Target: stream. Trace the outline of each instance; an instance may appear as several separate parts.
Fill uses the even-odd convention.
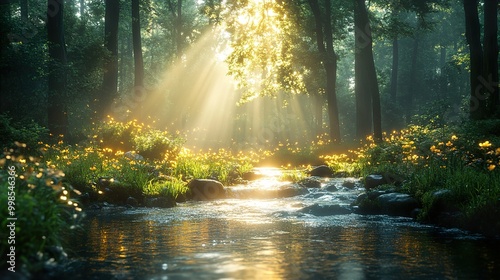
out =
[[[73,259],[61,278],[82,279],[492,279],[500,275],[500,242],[456,229],[449,229],[420,224],[409,218],[374,215],[343,214],[331,215],[315,215],[303,210],[312,207],[335,205],[347,207],[363,189],[349,189],[341,187],[344,179],[330,179],[326,183],[338,185],[339,190],[332,192],[322,189],[310,189],[308,194],[285,198],[230,198],[213,201],[180,203],[177,207],[168,209],[148,208],[133,208],[91,213],[83,222],[84,231],[71,237],[68,252]],[[232,187],[233,194],[254,189],[264,192],[284,183],[278,181],[280,171],[276,169],[261,169],[266,176],[247,185]]]

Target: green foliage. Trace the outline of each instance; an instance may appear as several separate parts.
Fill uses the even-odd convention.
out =
[[[90,137],[96,140],[97,144],[102,147],[111,149],[115,151],[134,151],[147,158],[155,160],[174,160],[176,157],[184,140],[177,135],[171,135],[166,131],[158,130],[142,123],[139,123],[135,120],[127,122],[119,122],[111,118],[107,121],[102,123],[93,129],[94,134]]]
[[[295,182],[299,182],[301,180],[308,177],[308,175],[305,170],[295,169],[291,169],[293,170],[287,170],[283,171],[280,177],[280,180],[285,181]]]
[[[426,220],[433,218],[436,200],[432,193],[438,190],[450,190],[443,203],[463,214],[462,225],[485,231],[485,224],[495,221],[490,213],[500,213],[500,207],[498,200],[500,193],[500,141],[497,133],[500,121],[491,121],[469,122],[457,127],[438,126],[434,123],[430,122],[428,126],[419,126],[413,125],[401,131],[395,131],[389,135],[384,135],[383,143],[375,144],[370,137],[364,146],[347,154],[322,156],[327,164],[335,170],[355,166],[357,175],[380,174],[393,174],[403,182],[402,189],[411,194],[422,202],[423,210],[419,218]]]
[[[170,197],[175,199],[181,195],[185,194],[188,190],[186,183],[180,179],[173,177],[166,180],[150,180],[144,189],[144,194],[148,196],[157,196]]]
[[[53,254],[54,247],[62,245],[62,233],[74,228],[78,219],[81,209],[76,201],[70,197],[80,194],[63,178],[64,174],[59,170],[48,167],[37,158],[24,156],[17,153],[2,153],[0,157],[0,203],[5,206],[0,209],[1,226],[5,229],[8,223],[7,217],[16,217],[15,242],[16,254],[16,268],[33,272],[40,271],[43,267],[43,263],[52,258],[62,257]],[[13,215],[10,215],[7,207],[9,198],[12,194],[9,188],[11,180],[7,178],[15,175],[15,182],[14,187],[15,195]],[[7,252],[8,244],[0,242],[0,251]],[[6,266],[5,261],[0,267]]]
[[[167,132],[158,130],[151,129],[147,131],[139,134],[134,137],[135,148],[139,154],[147,158],[156,159],[164,159],[171,160],[175,158],[178,153],[180,148],[181,140],[178,138],[171,140]]]
[[[251,170],[253,167],[252,163],[256,161],[256,154],[250,154],[246,155],[241,152],[237,154],[233,154],[232,152],[222,149],[215,151],[210,150],[206,152],[201,151],[195,153],[187,149],[183,149],[176,160],[172,164],[172,175],[186,180],[195,179],[204,179],[211,178],[219,180],[224,184],[230,184],[236,182],[241,176],[243,174]]]
[[[4,114],[0,114],[0,146],[8,148],[14,147],[16,142],[25,144],[25,146],[30,148],[32,154],[37,153],[36,149],[39,147],[41,142],[46,140],[48,136],[48,130],[45,128],[32,121],[17,122],[13,122],[11,118]]]

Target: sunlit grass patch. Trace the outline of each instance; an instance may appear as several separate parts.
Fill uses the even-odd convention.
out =
[[[144,194],[147,196],[159,196],[170,197],[176,200],[180,195],[184,195],[188,190],[187,183],[178,178],[173,177],[165,180],[162,179],[158,180],[150,180],[146,185],[144,189]]]
[[[310,166],[307,166],[293,167],[290,165],[286,166],[281,167],[283,170],[279,178],[282,182],[283,181],[297,182],[309,176],[307,173],[307,170],[310,169]]]
[[[225,184],[230,184],[234,182],[245,173],[251,171],[254,163],[258,161],[257,155],[252,153],[244,153],[242,152],[234,153],[228,150],[223,149],[202,151],[194,152],[190,149],[184,148],[180,153],[177,159],[172,162],[172,175],[186,180],[195,179],[205,179],[209,178],[218,180]]]

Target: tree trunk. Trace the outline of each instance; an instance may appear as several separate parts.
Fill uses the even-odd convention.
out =
[[[10,21],[11,19],[10,2],[0,4],[0,20],[3,24],[0,24],[0,59],[4,59],[7,54],[6,53],[10,47],[9,35],[11,31],[11,25]],[[5,89],[5,84],[9,71],[9,67],[4,63],[0,63],[0,112],[6,112],[10,106],[9,103],[9,97],[7,92]]]
[[[132,0],[132,32],[133,42],[134,64],[134,87],[142,87],[144,84],[144,69],[142,51],[141,35],[140,20],[140,9],[139,0]]]
[[[63,12],[64,0],[48,0],[47,11],[47,28],[48,48],[50,60],[48,64],[49,71],[48,80],[48,127],[52,136],[66,135],[68,130],[68,119],[66,102],[67,98],[66,94],[67,72],[66,66],[67,62],[63,22]]]
[[[85,0],[80,0],[79,2],[79,6],[80,18],[83,20],[85,16]]]
[[[410,69],[410,80],[408,86],[408,95],[406,99],[406,115],[407,119],[410,119],[413,113],[413,108],[414,100],[416,96],[415,92],[417,84],[416,74],[417,66],[418,51],[419,45],[419,39],[417,35],[414,39],[414,41],[412,55]]]
[[[333,41],[331,20],[331,0],[325,0],[325,15],[324,24],[326,47],[326,54],[324,64],[326,75],[327,84],[326,91],[328,106],[328,112],[330,128],[330,134],[332,138],[332,141],[341,141],[340,128],[340,123],[338,113],[338,108],[336,92],[337,66],[337,56],[333,47]]]
[[[468,45],[469,43],[470,59],[470,100],[469,117],[474,120],[483,119],[486,117],[486,94],[483,87],[480,82],[480,78],[482,77],[483,65],[483,53],[480,39],[481,33],[477,7],[478,0],[463,0],[465,15],[466,37]]]
[[[447,51],[443,43],[440,48],[440,63],[439,67],[440,71],[439,76],[440,77],[439,82],[439,94],[440,94],[442,98],[448,98],[447,85],[446,79],[444,71],[445,68]]]
[[[100,97],[95,98],[97,110],[97,117],[101,118],[105,117],[107,111],[117,96],[118,78],[118,33],[119,11],[120,9],[119,4],[120,0],[106,0],[105,17],[105,24],[104,45],[110,54],[110,58],[106,63],[104,67],[103,83],[102,84]]]
[[[28,20],[29,15],[28,10],[28,0],[20,0],[20,5],[21,19],[25,24]]]
[[[324,100],[323,96],[318,93],[312,96],[313,100],[313,104],[315,132],[316,135],[320,135],[322,133],[323,115],[323,108]]]
[[[178,59],[181,59],[183,51],[182,28],[182,0],[177,0],[177,9],[176,28],[176,33],[177,51],[177,55]]]
[[[392,64],[391,79],[390,96],[393,103],[397,103],[397,90],[398,80],[399,58],[399,50],[398,39],[396,36],[393,40],[392,52],[393,50]]]
[[[376,142],[382,140],[381,117],[380,98],[372,48],[372,43],[371,30],[365,0],[355,0],[355,11],[354,15],[355,27],[355,85],[357,125],[357,138],[363,138],[371,134],[373,124],[373,135]]]
[[[315,19],[315,25],[316,39],[319,53],[320,53],[323,64],[326,74],[326,96],[328,105],[329,129],[330,137],[333,142],[340,142],[341,138],[340,131],[340,124],[338,114],[338,108],[336,94],[336,87],[337,57],[333,47],[332,29],[331,22],[331,0],[325,0],[325,18],[322,20],[321,11],[319,5],[318,0],[308,0]],[[325,31],[323,34],[323,27]]]
[[[498,15],[497,10],[498,4],[498,0],[486,0],[484,4],[484,41],[483,45],[484,49],[484,68],[482,84],[486,91],[489,97],[488,104],[488,115],[490,118],[494,116],[499,117],[494,115],[499,112],[498,111],[500,103],[499,95],[498,62],[498,52],[499,52],[497,35],[498,31]]]

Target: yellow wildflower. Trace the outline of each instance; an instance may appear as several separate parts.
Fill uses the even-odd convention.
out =
[[[482,148],[487,148],[492,146],[492,144],[488,141],[486,141],[482,143],[479,143],[479,147]]]

